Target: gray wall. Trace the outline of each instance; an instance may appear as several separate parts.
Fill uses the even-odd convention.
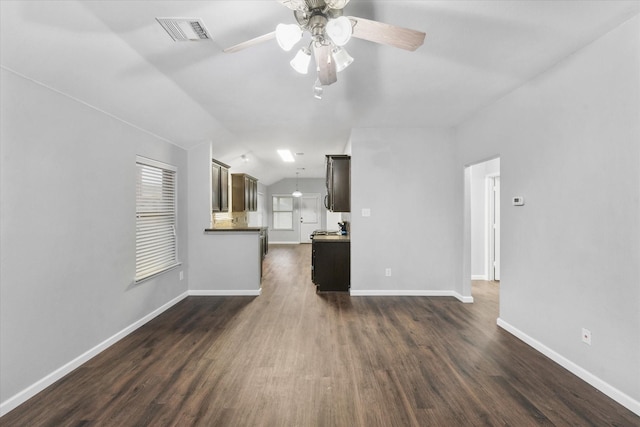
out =
[[[454,293],[470,295],[469,289],[462,291],[460,265],[462,246],[459,230],[462,203],[463,169],[455,165],[455,146],[450,131],[438,129],[355,129],[351,136],[352,167],[351,258],[351,293],[372,294],[403,294],[426,295]],[[370,209],[371,217],[362,216],[362,208]],[[392,268],[392,277],[385,276],[385,268]]]
[[[605,387],[635,400],[636,411],[640,410],[640,244],[640,62],[639,21],[636,17],[563,61],[555,67],[483,111],[461,126],[457,135],[460,151],[458,167],[497,155],[501,157],[502,225],[502,259],[500,305],[500,320],[537,344],[556,353],[570,365],[587,371],[594,381],[603,380]],[[582,327],[592,331],[592,346],[580,342]],[[509,201],[512,196],[524,196],[527,205],[513,208]]]
[[[1,126],[1,213],[0,324],[0,401],[5,401],[186,292],[187,281],[179,281],[179,268],[137,285],[132,285],[135,271],[135,192],[136,154],[175,165],[178,169],[178,232],[179,258],[185,263],[188,258],[186,237],[187,161],[186,152],[66,96],[2,69]]]
[[[300,240],[300,224],[299,220],[300,216],[298,199],[294,199],[293,230],[289,231],[285,230],[273,230],[273,222],[272,215],[273,209],[272,196],[277,195],[290,195],[296,188],[296,178],[288,178],[279,181],[267,187],[267,201],[266,199],[267,213],[266,217],[269,230],[269,239],[271,243],[283,242],[286,243],[298,243]],[[324,178],[299,178],[298,183],[298,189],[303,193],[316,193],[321,195],[321,228],[323,228],[326,221],[326,211],[322,204],[326,193],[326,186]]]

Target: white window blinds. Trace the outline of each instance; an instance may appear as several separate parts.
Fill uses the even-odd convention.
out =
[[[293,230],[293,196],[273,196],[272,200],[273,206],[273,229],[278,230]]]
[[[158,274],[177,265],[176,210],[176,169],[168,165],[148,159],[138,157],[136,162],[137,170],[136,197],[136,270],[135,281],[137,282]]]

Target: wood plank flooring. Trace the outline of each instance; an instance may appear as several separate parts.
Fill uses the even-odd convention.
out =
[[[264,266],[263,293],[258,297],[189,297],[0,419],[1,426],[424,426],[640,426],[640,418],[496,326],[498,311],[496,282],[474,282],[474,304],[463,304],[452,298],[402,297],[350,297],[345,294],[317,294],[310,280],[310,245],[272,245]]]

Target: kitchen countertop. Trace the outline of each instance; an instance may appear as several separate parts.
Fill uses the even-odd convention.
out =
[[[216,227],[214,228],[205,228],[204,231],[207,232],[259,232],[268,228],[266,227]]]
[[[312,238],[313,242],[350,242],[350,236],[348,235],[317,235]]]

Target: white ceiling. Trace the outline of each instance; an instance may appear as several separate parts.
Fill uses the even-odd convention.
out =
[[[287,64],[296,51],[283,52],[274,39],[234,54],[223,53],[222,49],[274,30],[276,23],[295,23],[292,12],[274,0],[250,1],[135,1],[113,0],[87,1],[1,1],[1,66],[39,82],[100,109],[146,131],[187,149],[213,140],[215,157],[231,165],[234,172],[249,172],[268,185],[284,177],[294,177],[297,168],[305,167],[301,177],[323,177],[324,154],[342,152],[353,127],[395,127],[454,126],[628,19],[640,12],[640,1],[350,1],[344,13],[426,32],[425,44],[413,53],[353,38],[346,47],[356,61],[338,76],[338,82],[325,88],[323,100],[313,99],[312,91],[315,75],[299,75]],[[159,17],[201,18],[214,39],[202,42],[174,42],[154,18]],[[283,165],[275,151],[277,147],[305,153],[292,165]],[[239,159],[244,153],[251,159],[247,164]]]

